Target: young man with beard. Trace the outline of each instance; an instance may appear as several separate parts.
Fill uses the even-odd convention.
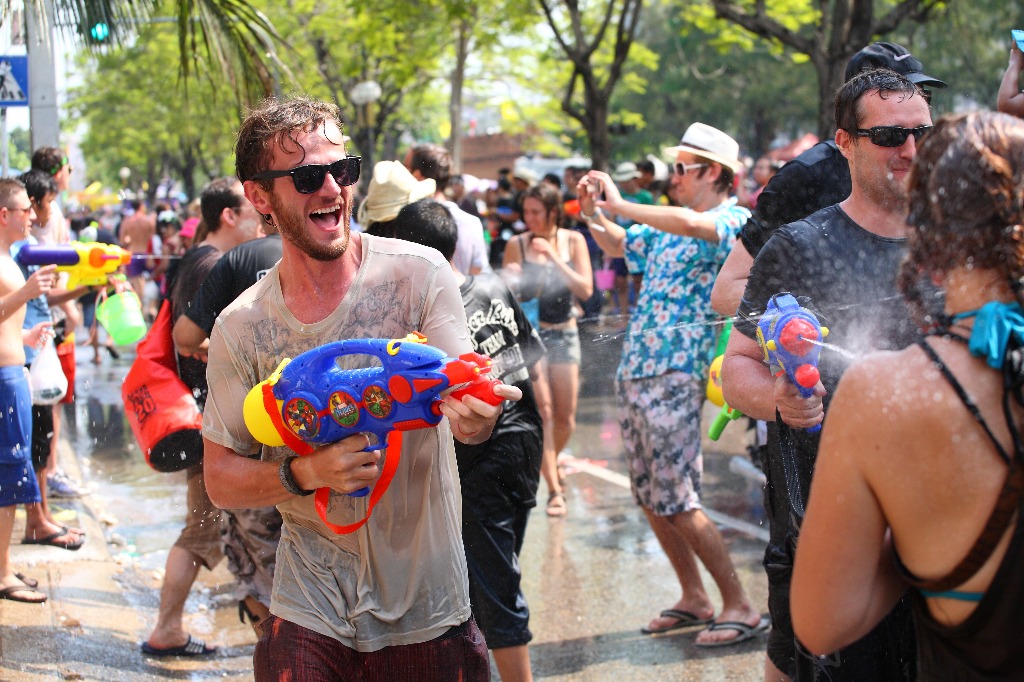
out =
[[[885,69],[861,73],[847,82],[836,96],[837,145],[849,164],[853,190],[845,200],[777,230],[756,257],[737,315],[736,333],[731,336],[723,369],[724,396],[729,404],[749,416],[771,422],[765,471],[774,493],[766,497],[772,537],[765,555],[773,629],[768,647],[765,679],[914,680],[916,652],[909,607],[903,602],[864,639],[830,656],[815,657],[803,652],[793,634],[789,605],[789,588],[796,542],[810,486],[820,435],[805,430],[822,422],[829,397],[849,363],[845,354],[824,350],[819,359],[821,378],[812,397],[804,399],[785,377],[772,377],[756,339],[757,325],[771,297],[783,291],[808,298],[830,330],[828,342],[854,353],[904,348],[920,336],[896,284],[897,270],[906,250],[906,178],[916,153],[918,140],[932,128],[929,104],[911,79]]]
[[[246,457],[260,448],[245,426],[241,406],[250,389],[273,372],[283,360],[332,341],[359,338],[403,338],[415,330],[453,358],[471,350],[462,303],[450,265],[435,251],[418,245],[349,232],[353,185],[359,178],[359,158],[346,155],[339,111],[336,106],[307,98],[269,99],[252,111],[241,126],[236,145],[236,171],[253,206],[278,227],[283,239],[282,261],[219,316],[210,343],[208,375],[210,390],[204,424],[206,478],[212,500],[223,509],[277,504],[283,519],[271,608],[254,656],[256,680],[276,680],[300,670],[302,679],[431,680],[481,680],[490,677],[485,644],[471,616],[465,558],[461,539],[460,494],[451,435],[467,445],[486,441],[501,410],[472,396],[443,400],[438,427],[403,432],[401,456],[389,488],[369,514],[369,497],[347,495],[378,481],[381,451],[366,452],[370,438],[360,433],[298,457],[286,447],[265,447],[261,461]],[[319,488],[331,489],[322,518],[311,496]],[[339,359],[345,368],[368,367],[371,358],[351,355]],[[503,384],[495,390],[504,399],[519,400],[520,390]],[[360,524],[350,533],[335,533],[335,526]]]

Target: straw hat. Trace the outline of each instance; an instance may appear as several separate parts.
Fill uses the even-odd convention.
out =
[[[357,215],[358,224],[365,227],[373,223],[393,220],[404,206],[435,194],[436,186],[434,179],[417,180],[403,164],[397,161],[381,161],[375,165],[366,197],[360,205]]]
[[[699,122],[691,124],[683,136],[679,146],[665,148],[663,153],[674,158],[681,150],[723,165],[731,169],[735,174],[743,165],[739,158],[739,145],[735,140],[725,133],[708,125]]]

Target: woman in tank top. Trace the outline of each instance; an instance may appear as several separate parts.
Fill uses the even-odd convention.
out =
[[[547,512],[550,516],[564,516],[567,512],[557,456],[567,444],[575,428],[581,350],[576,319],[576,299],[587,300],[593,293],[593,277],[589,255],[584,238],[580,233],[559,227],[562,219],[562,197],[551,185],[541,184],[527,189],[523,199],[523,219],[529,230],[509,241],[504,253],[504,268],[528,315],[531,308],[536,309],[536,317],[531,320],[537,327],[548,353],[539,376],[533,384],[544,425],[544,451],[541,470],[549,489]]]
[[[909,177],[909,252],[900,275],[900,286],[915,309],[925,309],[920,282],[927,277],[945,289],[945,316],[928,322],[926,338],[903,351],[872,354],[849,369],[842,378],[825,421],[810,499],[798,546],[792,588],[792,612],[796,635],[813,653],[823,655],[857,640],[871,629],[909,588],[915,617],[920,680],[1023,679],[1024,651],[1019,639],[1019,605],[1024,599],[1024,529],[1021,524],[1022,455],[1024,352],[1024,121],[1007,115],[985,112],[943,117],[920,146]]]

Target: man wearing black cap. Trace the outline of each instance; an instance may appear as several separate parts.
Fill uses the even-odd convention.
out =
[[[711,298],[712,307],[720,314],[730,316],[735,312],[743,292],[753,260],[777,227],[804,218],[822,208],[838,203],[850,195],[851,182],[848,164],[831,138],[815,145],[782,167],[759,195],[757,205],[726,260],[715,282]],[[924,73],[922,63],[902,46],[887,42],[876,42],[862,49],[849,60],[845,75],[846,82],[865,70],[886,68],[902,75],[920,88],[928,102],[931,96],[928,88],[946,88],[946,83]]]
[[[913,622],[907,600],[898,604],[876,628],[852,645],[823,658],[808,654],[796,640],[790,615],[789,590],[795,553],[800,551],[798,537],[814,475],[822,421],[840,379],[854,357],[877,351],[902,349],[922,337],[897,287],[896,276],[906,251],[907,176],[919,143],[932,127],[930,108],[917,84],[891,70],[875,69],[855,74],[836,95],[836,144],[848,163],[852,190],[842,201],[777,229],[760,251],[752,267],[729,342],[722,371],[724,397],[731,406],[770,425],[763,462],[766,478],[765,503],[771,534],[765,553],[772,627],[767,650],[766,679],[823,680],[853,682],[863,680],[910,681],[915,679],[916,659]],[[779,293],[788,292],[816,312],[829,329],[828,342],[848,352],[823,351],[816,362],[820,375],[811,396],[803,399],[787,378],[772,376],[759,345],[759,322]],[[928,294],[924,301],[934,315],[933,304],[940,299]]]

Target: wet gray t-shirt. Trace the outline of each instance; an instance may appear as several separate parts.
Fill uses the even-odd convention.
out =
[[[322,522],[314,506],[314,496],[294,497],[278,506],[284,521],[278,554],[271,613],[362,651],[428,641],[470,618],[467,572],[461,536],[461,495],[450,426],[445,418],[437,427],[404,432],[401,461],[391,485],[364,526],[351,534],[336,534]],[[251,287],[218,317],[210,344],[208,376],[210,390],[204,420],[204,437],[243,455],[256,452],[259,446],[246,429],[241,408],[246,394],[258,382],[268,377],[283,359],[335,340],[363,338],[399,338],[418,330],[452,358],[472,350],[459,289],[449,264],[435,251],[411,243],[362,235],[362,260],[354,282],[339,307],[322,321],[303,325],[285,308],[277,264],[264,278]],[[332,492],[327,515],[330,523],[345,526],[364,518],[369,497],[356,498]],[[372,365],[371,356],[345,356],[341,364],[346,368]],[[264,459],[279,461],[292,452],[285,447],[264,449]]]

